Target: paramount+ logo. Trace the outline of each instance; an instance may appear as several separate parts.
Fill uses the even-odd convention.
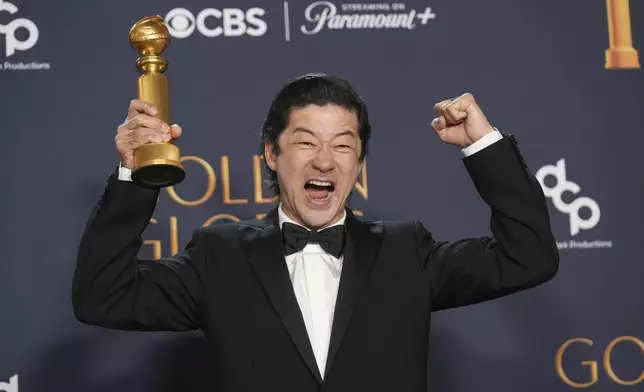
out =
[[[323,30],[377,30],[392,29],[413,30],[418,26],[428,25],[436,16],[431,7],[416,9],[403,3],[345,3],[338,5],[329,1],[317,1],[312,3],[305,9],[304,16],[306,23],[301,25],[301,32],[306,35],[314,35],[319,33]]]
[[[187,38],[197,33],[209,38],[222,37],[230,37],[249,36],[256,37],[263,36],[267,30],[267,23],[262,19],[265,14],[264,8],[254,7],[246,10],[236,8],[225,8],[221,9],[213,8],[207,8],[195,14],[186,8],[173,8],[165,17],[165,21],[172,37],[181,39]]]

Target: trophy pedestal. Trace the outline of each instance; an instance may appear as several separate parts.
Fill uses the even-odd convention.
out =
[[[620,48],[608,49],[605,54],[606,60],[605,67],[608,69],[639,69],[640,65],[637,52],[634,48],[630,47],[631,48]]]
[[[184,168],[180,160],[180,155],[178,147],[169,143],[150,143],[152,144],[143,145],[136,149],[134,156],[135,166],[132,172],[132,180],[136,183],[149,187],[167,187],[175,185],[182,181],[185,176]]]

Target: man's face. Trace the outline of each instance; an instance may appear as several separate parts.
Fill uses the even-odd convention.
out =
[[[267,144],[265,150],[265,158],[269,167],[277,172],[284,211],[289,217],[311,229],[319,229],[333,223],[341,218],[348,197],[357,180],[360,166],[359,157],[362,150],[358,132],[358,121],[356,113],[336,105],[329,104],[322,106],[312,105],[292,109],[287,126],[278,139],[280,155],[274,155],[272,145]]]

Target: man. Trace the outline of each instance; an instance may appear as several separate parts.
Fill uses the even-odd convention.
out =
[[[513,137],[504,136],[491,126],[470,93],[436,104],[432,126],[443,142],[463,147],[465,165],[482,199],[491,207],[491,237],[468,239],[453,243],[437,242],[420,222],[367,222],[358,220],[346,206],[366,153],[371,130],[366,106],[346,80],[317,74],[301,76],[284,86],[272,103],[262,133],[262,149],[269,174],[281,199],[278,206],[261,219],[197,229],[183,253],[153,262],[136,258],[142,243],[141,236],[153,213],[160,191],[139,187],[130,181],[134,150],[142,144],[176,139],[182,134],[179,126],[168,127],[155,117],[155,109],[144,101],[132,101],[126,122],[119,127],[115,142],[122,159],[120,170],[111,176],[101,199],[93,211],[81,241],[73,285],[73,303],[76,316],[83,322],[115,329],[140,330],[204,331],[213,361],[213,391],[340,392],[370,391],[422,392],[426,390],[427,349],[431,312],[485,301],[539,285],[553,277],[558,269],[558,251],[551,232],[546,202],[540,186],[524,164]]]

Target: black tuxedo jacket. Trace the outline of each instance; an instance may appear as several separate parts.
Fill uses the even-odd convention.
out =
[[[213,362],[213,391],[310,392],[322,390],[332,392],[424,392],[427,384],[427,351],[432,311],[479,303],[535,286],[553,278],[558,268],[558,251],[551,231],[545,198],[540,187],[523,162],[513,137],[507,136],[463,161],[482,199],[491,207],[491,237],[465,239],[454,243],[439,242],[418,222],[360,221],[348,211],[346,226],[348,234],[325,376],[320,375],[287,270],[275,208],[262,219],[196,229],[184,252],[154,262],[136,258],[142,243],[141,236],[154,211],[159,191],[139,187],[111,176],[99,203],[93,210],[81,241],[73,284],[73,304],[76,316],[82,322],[114,329],[187,331],[200,329],[204,332]]]

